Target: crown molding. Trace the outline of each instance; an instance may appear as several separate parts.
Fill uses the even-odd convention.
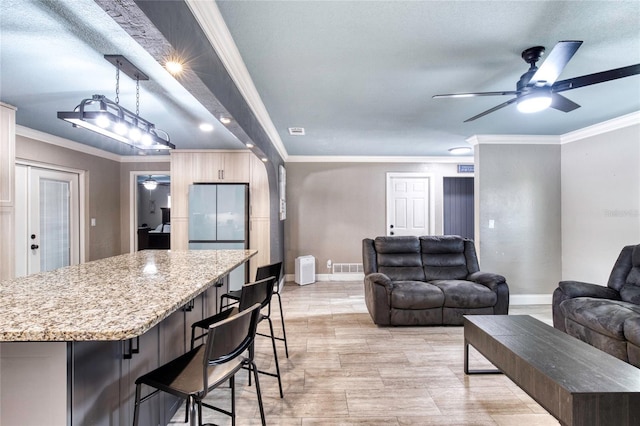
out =
[[[142,155],[136,156],[122,156],[80,143],[71,140],[46,133],[20,125],[16,125],[16,135],[32,139],[41,142],[57,146],[90,155],[121,163],[125,163],[134,162],[138,163],[143,162],[170,162],[170,156],[146,156]]]
[[[287,162],[288,154],[264,104],[254,84],[243,60],[215,1],[185,0],[186,3],[222,62],[230,76],[270,139],[283,160]]]
[[[571,132],[566,133],[560,136],[561,142],[563,144],[569,143],[617,130],[634,125],[640,124],[640,111],[634,112],[618,117],[590,126]]]
[[[551,145],[560,143],[560,136],[536,135],[475,135],[465,140],[471,145],[474,146],[484,144],[530,144]]]
[[[458,156],[454,157],[436,156],[346,156],[289,156],[285,163],[455,163],[474,163],[474,156]]]

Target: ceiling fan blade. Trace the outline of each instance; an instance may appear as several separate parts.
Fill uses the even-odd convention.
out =
[[[558,110],[565,112],[569,112],[581,107],[580,105],[561,95],[557,93],[552,93],[552,100],[551,107]]]
[[[473,121],[484,116],[496,111],[509,105],[515,102],[516,102],[517,98],[514,98],[510,100],[496,106],[479,114],[468,119],[463,122],[468,122]]]
[[[553,92],[560,92],[613,80],[635,75],[640,74],[640,64],[637,64],[596,73],[559,81],[553,84],[552,89]]]
[[[548,85],[552,85],[557,79],[567,64],[581,45],[583,41],[559,41],[532,77],[530,81],[533,82],[544,81]]]
[[[482,96],[494,96],[511,95],[515,95],[519,93],[516,91],[499,91],[495,92],[478,92],[464,93],[446,94],[442,94],[431,96],[435,99],[446,98],[460,98]]]

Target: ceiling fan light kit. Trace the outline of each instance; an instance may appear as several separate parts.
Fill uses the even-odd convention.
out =
[[[139,105],[139,80],[148,80],[148,77],[141,72],[123,56],[117,55],[104,55],[106,59],[117,67],[116,78],[116,98],[115,102],[102,95],[97,94],[80,102],[73,111],[62,111],[57,113],[58,118],[70,123],[75,127],[81,127],[116,140],[142,150],[162,150],[175,149],[167,133],[156,128],[154,124],[140,117],[138,109]],[[119,79],[120,69],[136,80],[136,113],[132,112],[119,105]]]
[[[563,112],[570,112],[580,107],[580,105],[561,95],[561,92],[630,76],[640,74],[640,64],[633,65],[558,81],[556,80],[583,42],[579,41],[559,41],[541,65],[537,68],[536,64],[545,53],[545,48],[541,46],[535,46],[522,51],[521,58],[530,65],[529,70],[523,74],[517,83],[515,91],[481,92],[461,93],[434,95],[433,99],[470,97],[481,96],[497,96],[510,95],[515,97],[507,101],[468,119],[464,122],[470,122],[510,105],[516,102],[518,111],[525,113],[539,112],[550,107]]]

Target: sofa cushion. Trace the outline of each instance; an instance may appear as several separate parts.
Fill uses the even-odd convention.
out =
[[[624,336],[628,342],[630,342],[635,345],[640,347],[640,315],[636,315],[625,320],[623,327],[624,329]]]
[[[569,299],[564,301],[560,304],[560,308],[565,318],[565,321],[570,320],[598,333],[620,340],[626,340],[624,328],[625,321],[629,318],[633,317],[640,316],[640,306],[628,302],[586,297],[577,297],[579,298]]]
[[[410,310],[435,308],[442,307],[444,300],[444,295],[438,287],[422,281],[396,281],[391,295],[391,307],[395,309],[412,309]]]
[[[435,280],[429,282],[444,292],[444,307],[459,308],[480,308],[493,307],[497,301],[497,294],[485,286],[468,281],[460,280]]]
[[[420,252],[420,243],[417,237],[379,237],[375,239],[374,244],[377,255],[378,272],[385,274],[393,281],[424,281],[425,279]]]
[[[467,266],[467,260],[464,253],[465,247],[464,238],[457,236],[447,235],[445,236],[428,236],[420,237],[420,241],[425,278],[428,281],[442,279],[465,279],[469,273]]]

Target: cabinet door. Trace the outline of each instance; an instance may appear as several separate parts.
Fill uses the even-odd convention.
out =
[[[250,204],[251,202],[250,213],[250,217],[269,217],[270,201],[268,178],[266,167],[268,166],[252,153],[251,155],[250,163],[251,167],[250,194]]]
[[[223,166],[222,181],[227,182],[235,182],[246,183],[250,181],[250,172],[249,153],[225,153],[220,155],[222,156]]]
[[[121,410],[121,425],[129,425],[133,424],[133,417],[135,398],[135,380],[140,376],[158,367],[159,365],[159,353],[158,349],[159,335],[159,325],[157,325],[139,337],[139,353],[133,354],[132,359],[122,359],[122,373],[120,384],[121,402],[120,406]],[[160,416],[161,412],[160,405],[160,398],[153,397],[143,403],[140,408],[140,425],[155,425],[160,424]],[[143,397],[154,390],[143,385],[142,392]],[[123,349],[122,353],[123,355],[129,342],[120,341],[119,343]]]
[[[257,268],[270,263],[270,223],[269,218],[252,218],[250,221],[250,248],[258,250],[258,253],[250,259],[250,270],[249,275],[252,280],[255,276]]]
[[[93,342],[72,342],[73,348],[72,409],[73,414],[72,425],[89,425],[111,426],[115,417],[128,418],[128,412],[133,406],[133,399],[130,407],[120,405],[120,371],[122,360],[122,341],[111,341]]]

